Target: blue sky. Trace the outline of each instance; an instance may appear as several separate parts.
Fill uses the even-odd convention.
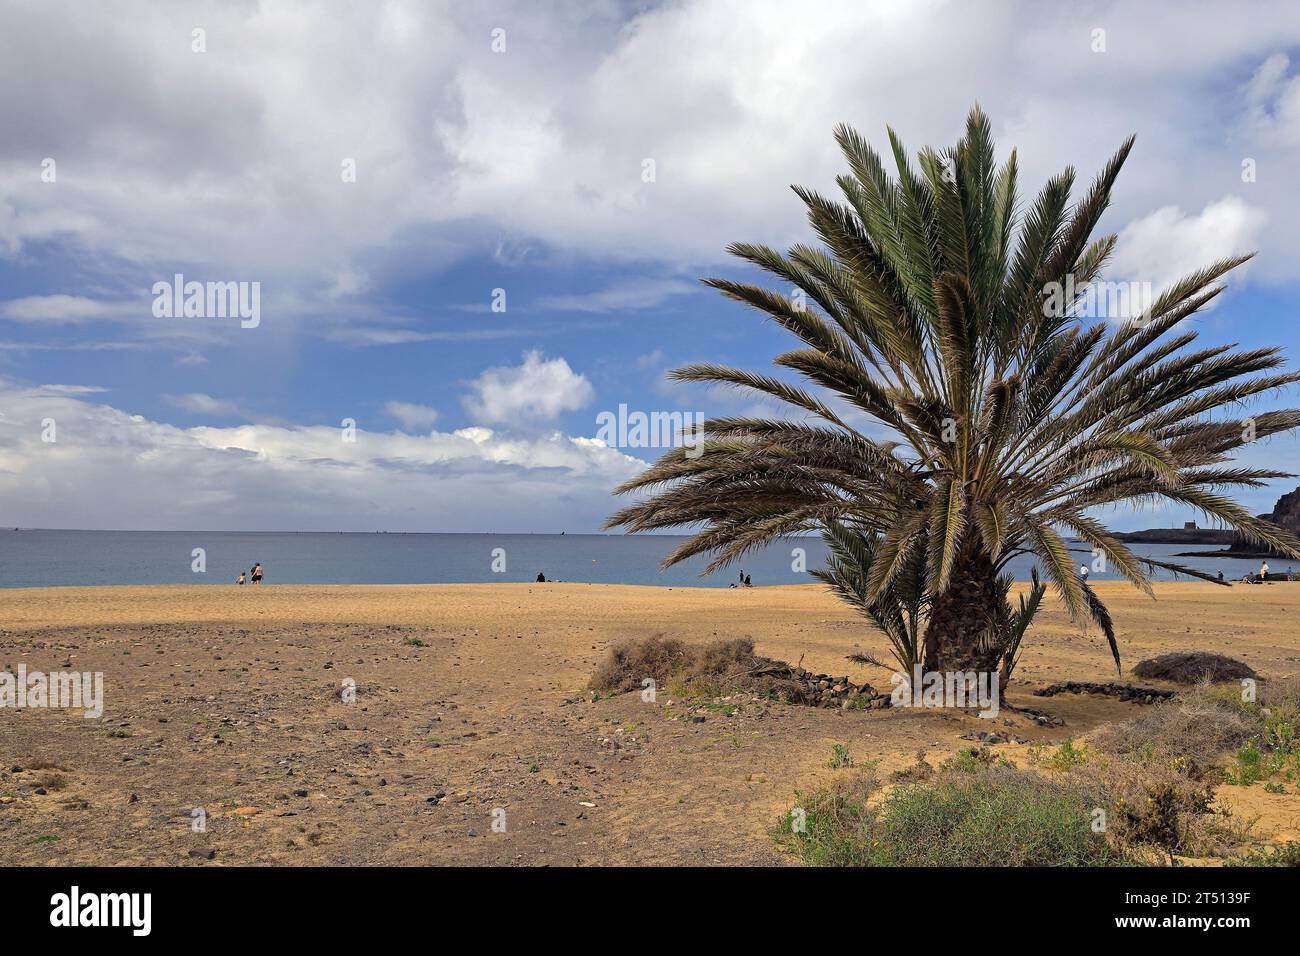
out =
[[[750,276],[723,253],[727,241],[810,241],[791,182],[830,191],[842,165],[830,135],[834,124],[848,121],[881,145],[890,122],[911,149],[953,142],[974,100],[991,115],[1002,153],[1017,147],[1024,195],[1069,162],[1085,182],[1129,132],[1139,138],[1102,229],[1121,235],[1111,276],[1160,285],[1226,254],[1260,249],[1214,308],[1194,320],[1206,341],[1296,347],[1300,278],[1300,13],[1287,4],[1081,4],[1055,9],[1016,3],[820,4],[812,10],[777,4],[699,0],[669,4],[198,4],[102,8],[66,3],[0,3],[0,445],[0,523],[52,527],[507,531],[594,530],[613,505],[607,491],[658,453],[596,444],[596,414],[617,408],[726,414],[755,407],[750,398],[664,383],[666,369],[699,359],[761,369],[790,344],[784,333],[700,285],[700,276]],[[188,280],[260,283],[260,325],[241,329],[237,318],[155,318],[150,288],[180,271]],[[1248,451],[1246,460],[1300,470],[1300,445],[1289,435]],[[1115,514],[1120,529],[1183,522],[1190,513]],[[1242,498],[1260,512],[1294,481]],[[45,418],[56,422],[57,442],[40,440]]]

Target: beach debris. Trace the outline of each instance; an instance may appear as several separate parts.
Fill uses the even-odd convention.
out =
[[[250,806],[244,806],[234,809],[234,814],[246,817],[250,817],[258,814],[262,811],[258,808]]]
[[[192,858],[204,860],[213,860],[216,855],[216,850],[209,848],[195,848],[188,851],[188,856]]]

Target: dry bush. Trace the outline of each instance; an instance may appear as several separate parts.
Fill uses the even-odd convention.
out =
[[[641,689],[643,679],[649,677],[659,684],[666,683],[688,664],[694,655],[685,643],[676,639],[658,635],[639,641],[625,641],[615,645],[593,675],[589,687],[600,692],[624,692]]]
[[[1155,848],[1169,854],[1192,856],[1218,855],[1241,842],[1241,835],[1227,816],[1213,811],[1214,787],[1184,758],[1164,759],[1095,755],[1061,775],[1064,785],[1084,795],[1106,813],[1106,831],[1112,842],[1139,856],[1143,848]]]
[[[1111,754],[1169,761],[1181,759],[1189,775],[1195,776],[1204,771],[1219,757],[1243,745],[1257,728],[1256,722],[1242,708],[1202,687],[1148,707],[1138,716],[1128,721],[1103,727],[1088,738],[1097,749]]]
[[[673,693],[696,696],[714,696],[743,691],[774,694],[794,686],[793,682],[781,679],[789,673],[789,665],[754,654],[754,642],[748,638],[715,641],[701,645],[689,645],[679,640],[657,635],[644,640],[623,642],[613,648],[590,679],[589,687],[600,692],[624,692],[641,689],[645,678],[652,678],[658,686],[671,688]]]
[[[30,771],[43,770],[57,770],[61,771],[65,769],[53,761],[42,758],[37,758],[26,762],[25,769]]]
[[[1259,703],[1264,707],[1272,708],[1287,707],[1300,709],[1300,676],[1293,676],[1269,680],[1259,685]]]
[[[40,775],[27,782],[33,787],[51,792],[63,790],[67,784],[66,778],[57,773],[47,772]]]
[[[1134,676],[1146,679],[1157,679],[1185,685],[1194,685],[1204,681],[1217,682],[1257,677],[1255,671],[1246,663],[1220,654],[1198,651],[1183,651],[1164,654],[1138,663],[1132,670]]]

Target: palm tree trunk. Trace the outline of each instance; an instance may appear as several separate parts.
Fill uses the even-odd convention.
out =
[[[990,639],[990,626],[1000,635],[1004,608],[993,565],[983,549],[965,550],[956,562],[947,590],[932,603],[924,640],[925,670],[946,672],[959,671],[998,672],[1000,663],[1001,651],[1000,641]]]

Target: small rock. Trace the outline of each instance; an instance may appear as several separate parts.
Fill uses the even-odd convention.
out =
[[[206,860],[213,860],[216,855],[216,850],[208,848],[195,848],[188,851],[188,856],[192,858]]]

